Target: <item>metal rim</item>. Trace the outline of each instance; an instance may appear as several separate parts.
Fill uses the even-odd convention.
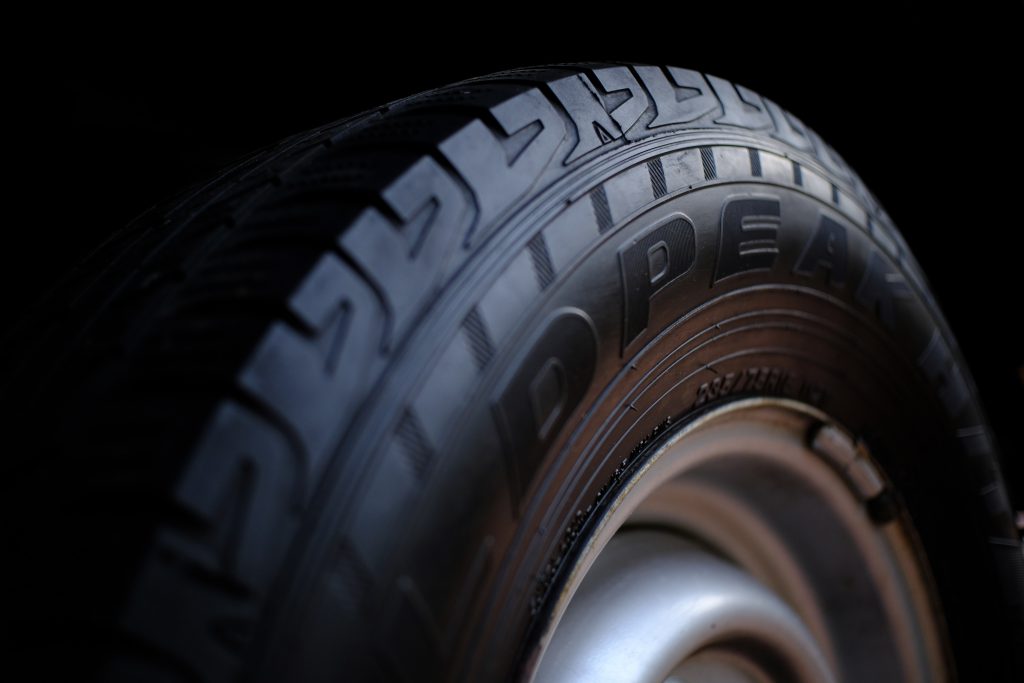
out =
[[[881,520],[868,509],[886,491],[882,473],[863,446],[823,413],[802,403],[781,399],[751,399],[734,402],[706,414],[668,437],[624,485],[587,541],[557,601],[540,646],[540,655],[528,681],[749,682],[781,680],[822,682],[876,680],[929,681],[947,679],[942,626],[908,520],[896,515]]]

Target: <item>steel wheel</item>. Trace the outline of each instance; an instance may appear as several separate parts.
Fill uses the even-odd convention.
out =
[[[822,413],[793,401],[755,399],[736,402],[707,414],[662,441],[620,491],[581,554],[558,603],[547,632],[545,650],[533,677],[534,681],[717,681],[924,681],[945,679],[941,623],[931,601],[927,574],[915,551],[912,530],[904,516],[877,513],[883,486],[882,475],[866,451]]]

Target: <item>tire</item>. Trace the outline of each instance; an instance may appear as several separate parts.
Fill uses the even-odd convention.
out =
[[[862,501],[875,526],[897,522],[910,529],[939,612],[948,665],[963,680],[1020,680],[1024,562],[994,447],[965,365],[917,265],[886,213],[834,150],[772,101],[719,78],[675,67],[584,65],[505,72],[417,95],[286,141],[150,212],[117,234],[44,299],[4,340],[3,411],[23,446],[9,455],[5,500],[10,554],[8,640],[14,652],[45,672],[119,680],[505,680],[529,673],[560,592],[615,496],[667,436],[713,409],[751,398],[786,399],[825,413],[870,451],[884,484]],[[915,160],[894,155],[893,162],[913,174]]]

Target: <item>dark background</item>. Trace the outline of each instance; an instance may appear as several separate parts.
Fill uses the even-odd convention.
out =
[[[124,42],[95,35],[57,41],[46,68],[12,109],[28,120],[8,133],[29,147],[25,162],[9,170],[29,177],[27,190],[10,198],[20,218],[6,222],[1,302],[12,317],[23,311],[50,282],[114,230],[145,209],[249,151],[289,135],[399,97],[468,77],[517,66],[586,60],[668,63],[714,73],[771,97],[820,133],[858,172],[894,218],[923,267],[965,353],[997,433],[1022,508],[1024,489],[1024,346],[1020,235],[1024,222],[1024,147],[1021,134],[1021,4],[991,6],[974,4],[946,12],[898,1],[880,8],[830,6],[828,17],[794,11],[788,16],[761,4],[748,9],[733,5],[711,17],[682,3],[630,7],[628,13],[582,5],[557,13],[492,6],[465,13],[460,27],[432,15],[388,17],[389,8],[317,30],[318,19],[254,30],[237,27],[201,40],[159,24],[137,27]]]

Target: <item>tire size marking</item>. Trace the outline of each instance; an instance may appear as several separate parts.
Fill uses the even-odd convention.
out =
[[[697,408],[713,400],[736,394],[747,392],[792,396],[816,406],[821,406],[825,399],[825,392],[821,387],[798,377],[783,368],[762,366],[755,366],[736,372],[730,372],[716,376],[713,380],[701,384],[698,389],[696,398],[692,408]]]

